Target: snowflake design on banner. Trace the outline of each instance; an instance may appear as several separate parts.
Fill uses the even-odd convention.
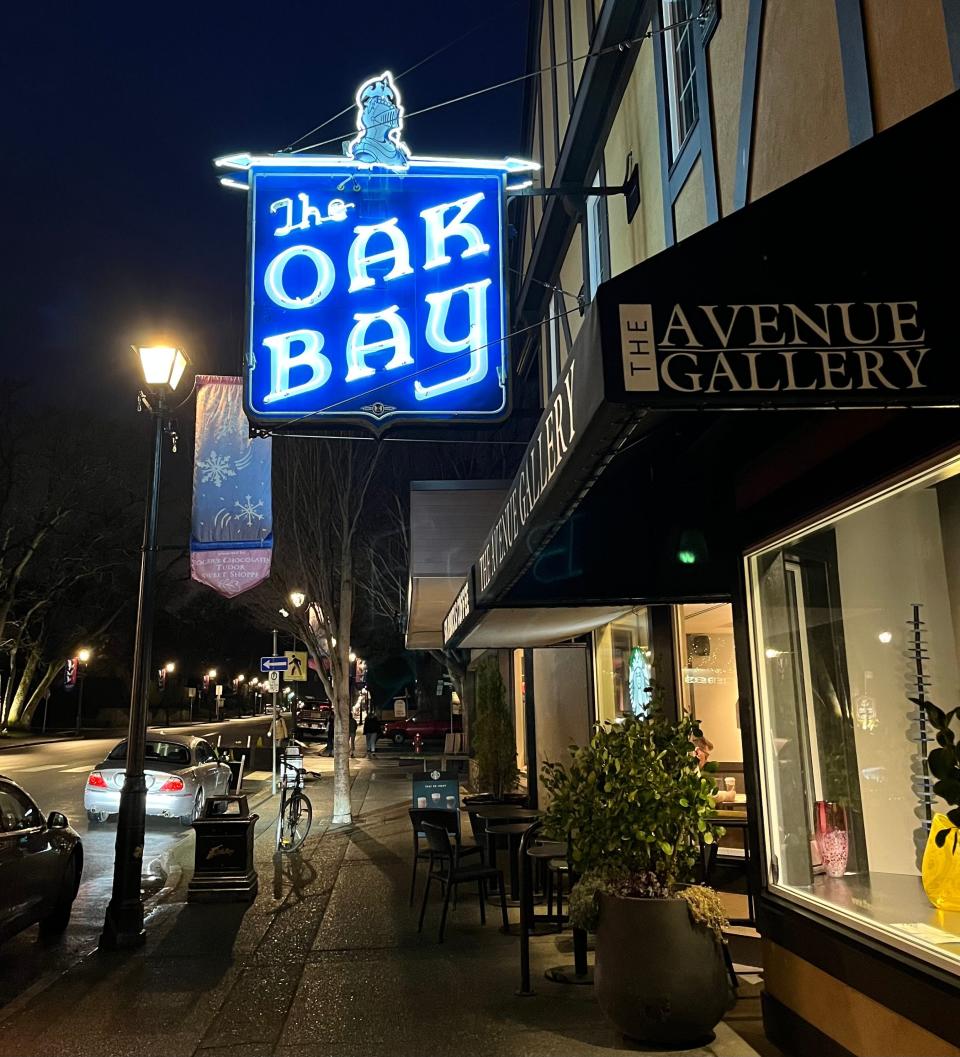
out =
[[[212,449],[206,459],[197,462],[197,466],[202,469],[202,483],[211,482],[219,489],[226,477],[236,477],[236,471],[230,466],[231,456],[219,455]]]
[[[248,527],[252,526],[254,519],[263,520],[264,514],[257,511],[264,506],[264,501],[260,500],[253,504],[251,496],[248,493],[244,502],[235,501],[233,505],[239,509],[238,518],[245,518]]]

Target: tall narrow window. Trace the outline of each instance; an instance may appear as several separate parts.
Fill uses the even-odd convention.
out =
[[[700,5],[700,0],[662,0],[662,15],[663,19],[671,150],[671,161],[676,161],[691,131],[697,123],[698,111],[695,78],[696,65],[694,43],[694,33],[698,31],[695,19]]]

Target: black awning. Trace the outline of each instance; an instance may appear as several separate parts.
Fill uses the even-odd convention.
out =
[[[948,132],[960,123],[960,96],[956,93],[812,172],[605,283],[600,288],[505,501],[472,570],[470,603],[447,620],[447,642],[461,642],[486,609],[604,605],[717,598],[731,593],[738,551],[735,480],[754,433],[758,445],[806,419],[845,408],[861,416],[885,408],[960,406],[960,378],[952,255],[958,227],[953,200],[959,176]],[[774,410],[808,413],[778,416]]]

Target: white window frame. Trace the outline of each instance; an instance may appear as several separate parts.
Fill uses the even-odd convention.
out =
[[[676,28],[667,28],[695,17],[692,9],[697,0],[661,0],[661,8],[664,31],[664,54],[666,70],[666,86],[671,164],[677,160],[699,120],[699,110],[696,89],[696,58],[693,33],[699,30],[694,20]],[[684,127],[682,104],[688,92],[693,103],[693,113],[689,125]],[[691,61],[688,73],[680,69],[682,53],[688,43]]]

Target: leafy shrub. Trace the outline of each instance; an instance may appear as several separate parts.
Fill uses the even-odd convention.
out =
[[[475,723],[472,740],[478,773],[478,783],[482,790],[491,792],[497,797],[515,787],[519,776],[513,715],[497,659],[492,657],[484,660],[477,668]]]
[[[622,723],[598,725],[588,745],[573,749],[570,765],[547,763],[542,770],[542,781],[553,797],[545,817],[545,829],[551,836],[568,842],[573,870],[581,878],[571,894],[571,917],[579,927],[595,927],[598,891],[630,897],[662,898],[693,882],[700,855],[700,841],[710,844],[725,831],[712,822],[714,783],[699,772],[691,738],[701,736],[698,725],[687,717],[675,723],[656,712],[647,717],[628,717]],[[705,897],[693,896],[692,909],[713,921],[713,911],[707,915]]]

